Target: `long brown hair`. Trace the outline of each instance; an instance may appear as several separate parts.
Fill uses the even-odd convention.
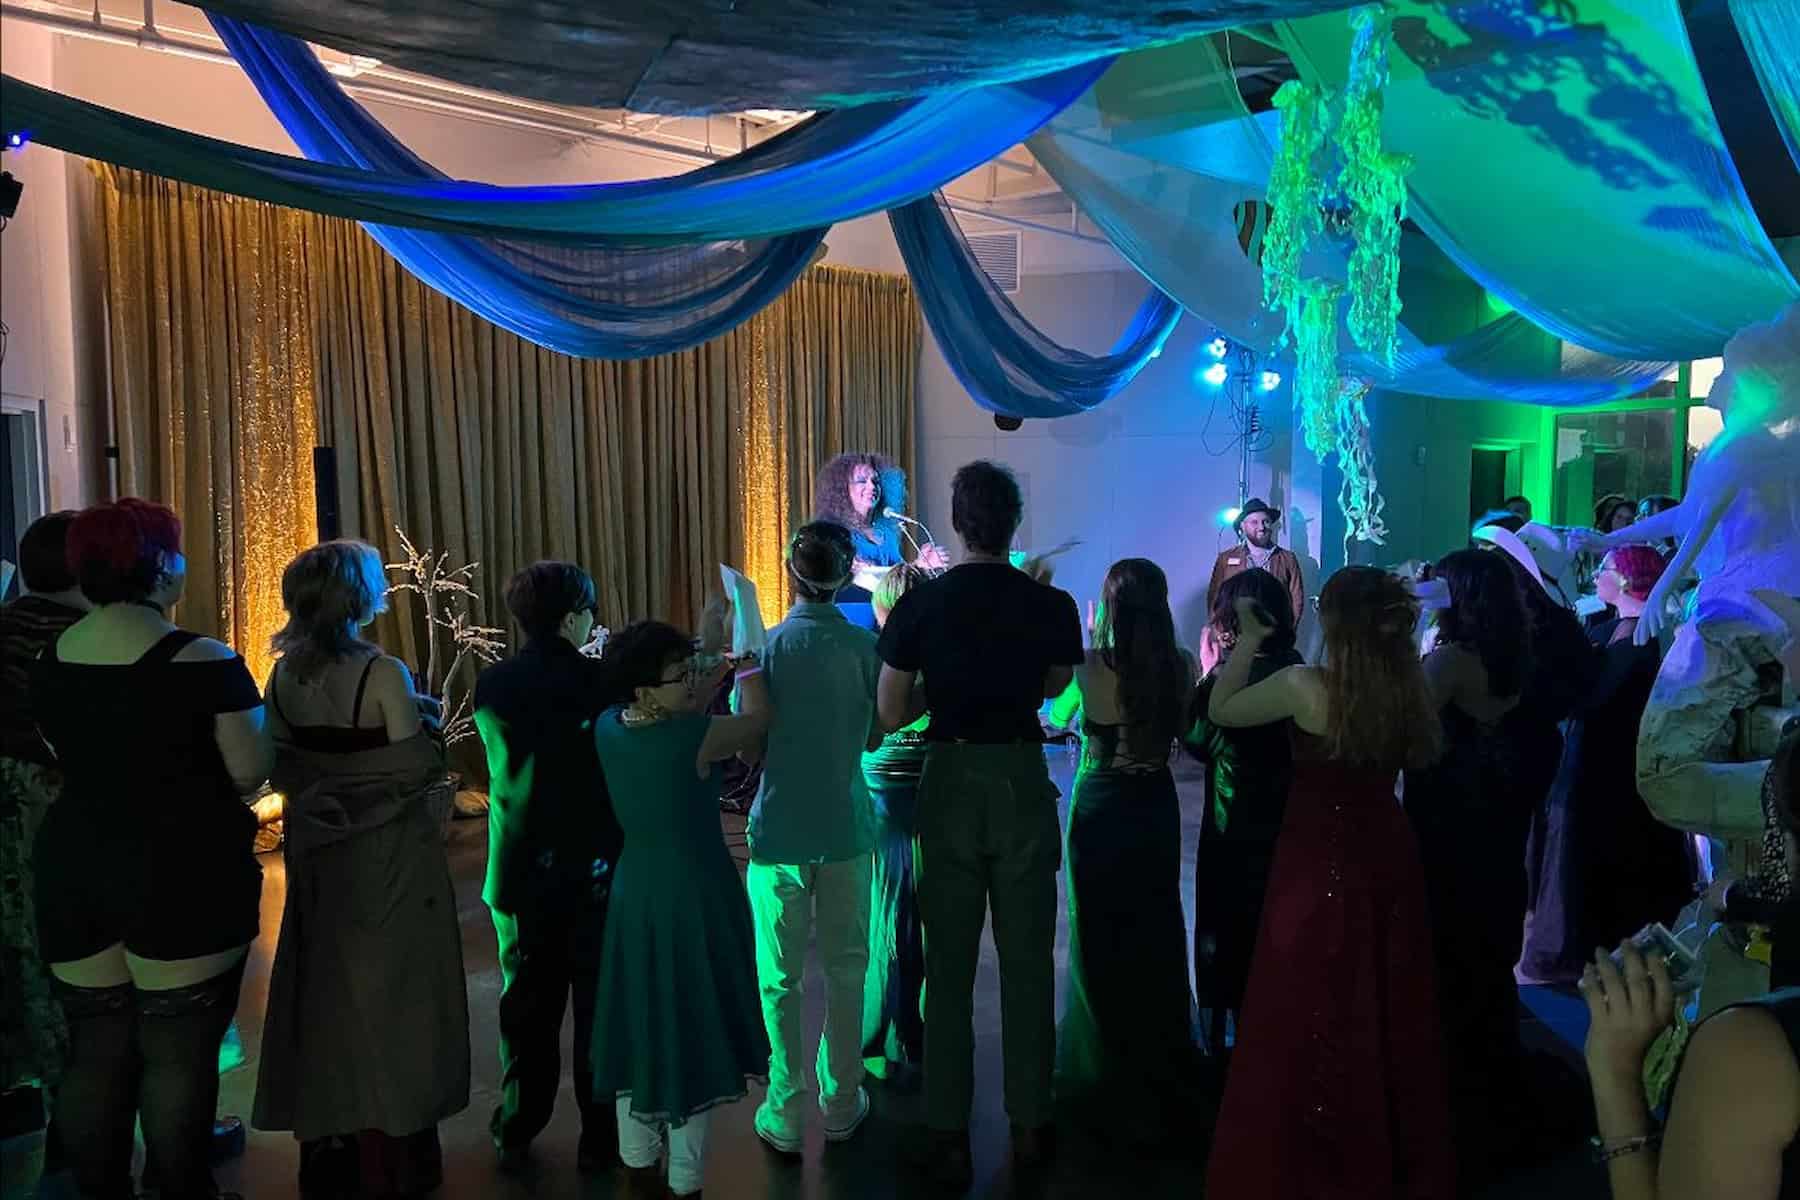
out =
[[[1189,681],[1175,634],[1165,573],[1154,562],[1143,558],[1126,558],[1112,565],[1103,584],[1100,623],[1094,634],[1103,661],[1118,677],[1118,695],[1126,724],[1142,733],[1145,745],[1164,745],[1180,733]]]
[[[1430,695],[1413,638],[1419,612],[1417,601],[1400,578],[1376,567],[1347,566],[1333,574],[1322,589],[1318,608],[1326,646],[1325,678],[1329,708],[1326,738],[1332,757],[1350,764],[1394,771],[1427,767],[1442,754],[1442,724]]]

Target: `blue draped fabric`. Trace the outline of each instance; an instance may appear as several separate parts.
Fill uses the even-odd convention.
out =
[[[816,229],[918,199],[1017,144],[1088,87],[1108,63],[1101,59],[1030,81],[822,114],[737,156],[677,176],[624,183],[510,187],[316,163],[188,133],[35,87],[8,75],[0,78],[0,115],[5,131],[28,130],[36,141],[77,154],[269,202],[375,223],[468,234],[587,245],[666,245],[762,238]]]
[[[1023,418],[1054,418],[1092,409],[1124,388],[1159,350],[1181,318],[1181,306],[1153,285],[1135,317],[1108,354],[1095,356],[1067,349],[1048,339],[1022,316],[974,259],[954,220],[935,195],[889,211],[890,222],[928,324],[957,377],[980,406],[992,412]]]
[[[1757,77],[1793,161],[1800,168],[1800,0],[1729,0],[1729,10]]]
[[[830,224],[918,198],[1020,141],[1091,84],[1107,65],[1103,59],[1023,83],[825,114],[732,158],[674,178],[615,184],[513,188],[451,180],[414,154],[346,94],[304,42],[215,15],[213,25],[308,162],[192,135],[37,89],[9,77],[0,82],[7,129],[25,129],[46,144],[216,189],[356,219],[414,275],[481,316],[535,343],[581,357],[632,359],[678,351],[726,333],[772,301],[810,264]]]
[[[489,321],[535,343],[579,357],[625,360],[676,352],[727,333],[778,297],[810,263],[825,234],[822,228],[765,239],[662,247],[578,247],[441,233],[364,222],[365,230],[415,276]],[[213,26],[293,141],[310,160],[364,170],[441,182],[447,177],[414,154],[346,93],[304,42],[215,15]]]

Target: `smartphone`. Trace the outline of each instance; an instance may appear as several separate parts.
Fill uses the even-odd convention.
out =
[[[1630,939],[1632,945],[1647,959],[1654,955],[1664,960],[1670,979],[1673,993],[1679,997],[1696,990],[1700,981],[1696,956],[1677,941],[1673,934],[1660,923],[1652,923],[1641,930]],[[1623,969],[1620,954],[1616,949],[1611,956],[1616,967]]]

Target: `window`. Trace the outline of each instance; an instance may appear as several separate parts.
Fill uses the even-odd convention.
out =
[[[1604,497],[1617,494],[1633,502],[1649,494],[1677,494],[1687,463],[1686,449],[1676,452],[1676,411],[1670,407],[1635,411],[1588,413],[1558,413],[1555,423],[1553,521],[1560,525],[1591,525],[1595,519],[1594,505]]]
[[[0,473],[0,559],[16,563],[18,536],[34,521],[46,512],[47,488],[43,434],[42,406],[40,402],[7,397],[0,400],[0,459],[4,459],[4,471]],[[18,586],[16,580],[9,588],[9,596]]]

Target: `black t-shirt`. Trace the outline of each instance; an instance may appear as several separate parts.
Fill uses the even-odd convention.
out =
[[[912,589],[894,607],[881,634],[877,650],[883,662],[899,671],[922,672],[931,716],[927,740],[993,744],[1042,740],[1037,714],[1043,702],[1046,670],[1056,666],[1078,666],[1085,657],[1078,609],[1070,594],[1041,584],[1006,563],[968,563]]]

